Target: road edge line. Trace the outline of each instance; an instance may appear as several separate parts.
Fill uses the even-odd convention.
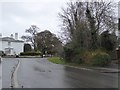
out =
[[[12,82],[11,84],[13,85],[13,88],[19,88],[19,86],[17,78],[17,72],[19,68],[20,64],[20,61],[18,59],[18,63],[16,67],[14,73],[13,71]]]

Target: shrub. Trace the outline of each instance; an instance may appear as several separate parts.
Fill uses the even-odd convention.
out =
[[[64,58],[66,62],[71,62],[71,61],[73,54],[73,49],[65,47],[64,48]]]
[[[82,58],[85,64],[89,65],[91,61],[92,57],[92,52],[88,51],[87,51],[83,53]]]
[[[82,64],[84,62],[83,55],[85,51],[86,53],[86,50],[82,48],[74,48],[70,50],[72,51],[68,53],[72,54],[68,56],[70,58],[71,62],[79,64]]]
[[[75,55],[72,60],[73,63],[82,64],[83,62],[83,61],[82,57],[78,54],[79,55]]]
[[[38,56],[42,54],[39,52],[23,52],[19,54],[21,55],[19,56]]]
[[[120,64],[120,59],[118,59],[118,64]]]
[[[111,60],[110,56],[108,56],[110,55],[104,52],[94,52],[90,54],[92,54],[92,55],[91,59],[90,64],[94,66],[106,66],[110,64]]]

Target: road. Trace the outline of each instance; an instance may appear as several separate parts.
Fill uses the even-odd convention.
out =
[[[2,64],[0,62],[0,90],[2,89]]]
[[[84,68],[78,69],[61,65],[55,64],[52,63],[47,60],[47,58],[19,58],[20,63],[19,66],[17,73],[17,78],[16,83],[18,83],[20,89],[23,85],[24,88],[117,88],[118,86],[118,73],[102,73],[95,71],[87,69],[82,69]],[[5,58],[3,61],[3,71],[4,69],[3,76],[3,87],[10,87],[10,80],[11,72],[14,66],[17,64],[18,60],[19,59],[12,59]]]
[[[10,88],[11,86],[11,76],[15,66],[16,66],[18,61],[16,60],[18,59],[13,58],[15,59],[11,58],[3,58],[2,65],[2,87],[5,88]]]

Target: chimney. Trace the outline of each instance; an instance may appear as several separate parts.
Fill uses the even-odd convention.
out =
[[[11,38],[13,38],[13,34],[11,34]]]
[[[18,40],[18,33],[15,33],[15,39]]]
[[[0,38],[2,38],[2,33],[0,33]]]

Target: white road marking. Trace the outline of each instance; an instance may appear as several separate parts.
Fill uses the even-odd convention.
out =
[[[11,82],[11,86],[13,86],[13,88],[19,88],[19,86],[17,78],[17,72],[20,65],[20,61],[18,59],[18,63],[16,67],[14,73],[13,71],[13,75],[11,79],[12,79]]]

